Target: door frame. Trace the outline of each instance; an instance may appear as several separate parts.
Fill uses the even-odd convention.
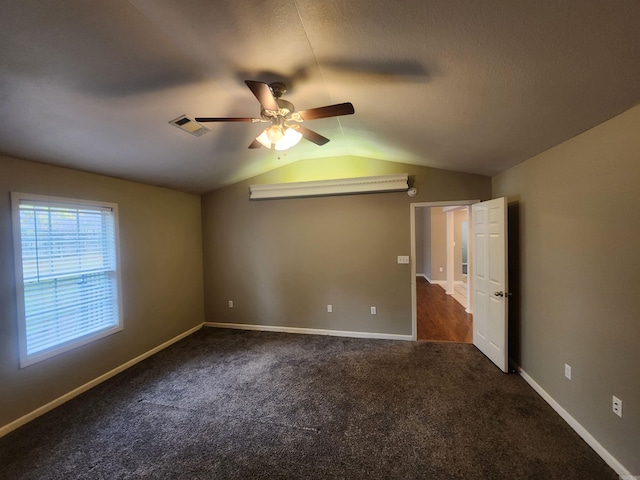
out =
[[[419,202],[410,204],[410,230],[411,252],[410,272],[411,276],[411,291],[412,313],[412,340],[417,341],[417,303],[416,280],[416,212],[417,208],[434,207],[461,206],[470,206],[481,201],[477,199],[473,200],[446,201],[428,202]],[[472,239],[471,222],[469,222],[469,230],[468,234],[469,238],[468,249],[468,281],[472,281],[470,273],[473,267],[473,259],[471,255],[471,243]]]

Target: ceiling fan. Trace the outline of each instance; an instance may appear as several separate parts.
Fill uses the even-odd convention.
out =
[[[286,91],[286,87],[281,81],[268,84],[256,81],[246,80],[245,83],[261,104],[260,118],[244,117],[195,117],[196,121],[201,123],[212,122],[249,122],[253,123],[262,122],[273,124],[264,130],[249,146],[249,148],[258,148],[262,146],[279,150],[285,150],[297,144],[302,137],[318,145],[325,145],[329,139],[301,125],[303,121],[353,114],[355,109],[351,103],[342,103],[300,111],[296,111],[293,104],[280,98]]]

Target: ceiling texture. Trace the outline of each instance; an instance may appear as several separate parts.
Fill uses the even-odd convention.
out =
[[[561,0],[535,1],[493,0],[404,0],[397,2],[377,0],[0,0],[0,153],[196,193],[203,193],[301,159],[352,155],[489,175],[494,175],[640,103],[640,2],[636,0]],[[236,123],[208,124],[212,131],[197,138],[167,123],[184,113],[192,117],[260,116],[259,104],[243,80],[283,81],[289,88],[283,97],[301,110],[352,101],[355,115],[309,121],[304,124],[332,141],[321,147],[305,140],[285,152],[246,148],[266,124]]]

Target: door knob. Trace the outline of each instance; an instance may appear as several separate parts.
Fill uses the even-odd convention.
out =
[[[503,297],[504,295],[505,294],[501,291],[497,292],[494,292],[494,296],[499,297]]]

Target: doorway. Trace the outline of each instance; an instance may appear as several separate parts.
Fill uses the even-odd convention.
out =
[[[413,337],[417,340],[443,341],[467,343],[473,343],[473,321],[472,312],[470,271],[471,263],[469,231],[470,205],[477,202],[476,200],[447,202],[431,202],[411,204],[411,244],[413,262],[411,262],[412,288]]]

